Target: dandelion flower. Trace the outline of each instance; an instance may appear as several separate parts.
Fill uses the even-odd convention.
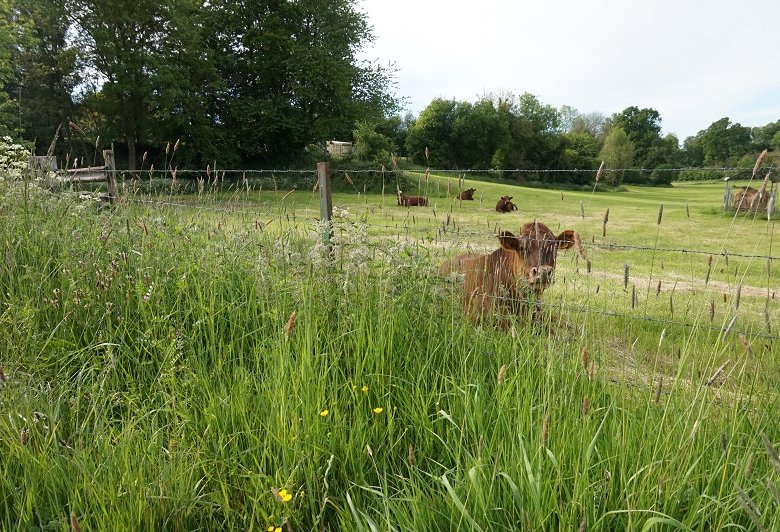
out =
[[[361,389],[362,392],[367,393],[368,391],[368,386],[364,385]]]
[[[321,417],[325,417],[329,415],[329,410],[327,409],[322,410],[319,414]]]
[[[380,414],[383,410],[383,408],[381,407],[377,407],[373,409],[373,412],[376,414]]]

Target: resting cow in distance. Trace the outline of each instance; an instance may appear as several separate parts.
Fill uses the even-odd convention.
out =
[[[424,197],[418,196],[406,196],[403,192],[399,191],[397,198],[399,206],[413,207],[411,206],[428,206],[428,199]]]
[[[498,236],[501,248],[487,255],[466,254],[451,258],[444,262],[439,269],[439,274],[446,275],[456,272],[464,277],[465,298],[464,303],[466,313],[471,320],[481,320],[494,310],[526,317],[531,301],[535,302],[534,311],[540,311],[540,299],[545,289],[552,283],[558,251],[574,247],[584,259],[584,251],[578,233],[572,230],[565,230],[556,237],[544,223],[534,222],[523,225],[518,236],[503,230]]]
[[[461,200],[473,200],[474,198],[474,194],[476,190],[475,188],[470,188],[468,189],[463,191],[459,193],[456,197],[456,199]]]
[[[513,197],[509,196],[503,196],[499,201],[496,206],[496,212],[510,212],[518,210],[517,206],[511,201]]]

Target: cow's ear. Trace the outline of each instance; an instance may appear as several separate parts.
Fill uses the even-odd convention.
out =
[[[514,234],[508,231],[502,231],[498,236],[499,241],[502,247],[503,248],[510,251],[521,251],[522,247],[522,243],[520,238],[515,236]]]
[[[574,247],[582,258],[586,258],[579,234],[575,231],[571,230],[566,230],[556,237],[556,243],[560,249],[568,249]]]

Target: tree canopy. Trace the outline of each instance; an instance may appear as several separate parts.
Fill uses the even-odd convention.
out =
[[[76,136],[65,149],[87,151],[97,138],[120,143],[129,169],[139,164],[140,153],[179,139],[183,163],[198,164],[214,159],[248,165],[285,164],[300,158],[306,145],[332,138],[350,138],[358,120],[380,120],[400,109],[393,91],[393,69],[359,59],[358,53],[373,39],[369,24],[354,0],[262,0],[254,2],[187,0],[0,0],[0,53],[0,129],[40,143],[49,143],[59,125]]]

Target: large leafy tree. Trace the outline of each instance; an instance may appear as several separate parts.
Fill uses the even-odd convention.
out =
[[[605,163],[608,169],[605,175],[606,180],[609,184],[616,185],[621,184],[627,168],[631,167],[634,161],[635,152],[635,148],[627,133],[621,128],[617,127],[613,127],[607,135],[600,153],[600,157]]]
[[[65,2],[61,0],[27,0],[19,4],[20,14],[29,21],[27,37],[16,49],[16,73],[13,89],[18,95],[18,109],[23,135],[34,142],[37,153],[46,153],[57,130],[67,139],[71,137],[74,128],[69,127],[73,122],[75,107],[72,95],[75,88],[79,83],[80,53],[68,40],[69,21]]]
[[[453,141],[454,164],[460,168],[473,168],[482,169],[491,168],[495,163],[499,168],[511,141],[507,117],[496,109],[491,101],[484,99],[474,104],[466,103],[459,104],[455,110],[452,135]]]
[[[751,145],[751,130],[737,123],[732,123],[727,116],[710,125],[706,130],[700,131],[697,135],[703,154],[703,161],[705,165],[725,164],[749,152]]]
[[[208,28],[212,21],[201,0],[177,0],[174,9],[169,10],[170,25],[173,30],[159,43],[160,61],[151,79],[152,92],[149,99],[150,122],[154,126],[149,128],[147,139],[152,146],[160,147],[178,140],[180,146],[175,156],[174,165],[194,166],[217,160],[222,164],[239,163],[239,155],[228,141],[228,133],[220,124],[222,114],[220,105],[229,100],[226,96],[224,83],[218,73],[216,53],[207,46]]]
[[[436,98],[424,109],[420,113],[416,121],[409,131],[406,141],[406,149],[409,156],[416,162],[422,164],[429,164],[435,167],[451,167],[455,158],[455,152],[452,137],[453,126],[458,102]],[[429,158],[424,157],[427,149]]]
[[[512,139],[512,144],[510,148],[509,163],[516,168],[529,169],[557,168],[559,166],[562,146],[559,132],[561,124],[560,117],[557,110],[550,105],[542,104],[534,94],[524,93],[513,102],[505,107],[508,114],[510,132]]]
[[[234,147],[242,157],[261,164],[293,159],[300,153],[305,144],[327,138],[349,138],[357,119],[376,120],[395,108],[395,101],[390,94],[391,76],[388,70],[358,61],[357,54],[372,37],[366,16],[356,9],[354,0],[301,0],[297,1],[263,0],[256,2],[242,2],[234,0],[217,0],[208,5],[213,20],[209,27],[215,29],[207,41],[216,54],[216,64],[225,88],[219,99],[219,123],[229,134]]]
[[[650,108],[641,109],[635,106],[631,106],[612,116],[612,126],[624,130],[635,149],[634,160],[637,164],[644,167],[653,168],[662,162],[654,157],[653,148],[661,142],[661,117],[657,110]]]
[[[18,64],[19,52],[29,38],[29,28],[30,22],[20,9],[20,4],[15,0],[0,0],[0,136],[8,135],[19,136],[22,128],[18,100],[18,70],[14,67]]]
[[[176,5],[175,0],[69,0],[69,7],[75,22],[80,45],[87,55],[90,67],[98,74],[98,82],[102,95],[100,112],[112,119],[113,134],[122,136],[127,146],[128,168],[135,169],[137,160],[136,147],[138,142],[145,139],[149,127],[150,103],[154,85],[153,78],[165,62],[161,49],[166,38],[176,31],[171,22],[171,13]]]

